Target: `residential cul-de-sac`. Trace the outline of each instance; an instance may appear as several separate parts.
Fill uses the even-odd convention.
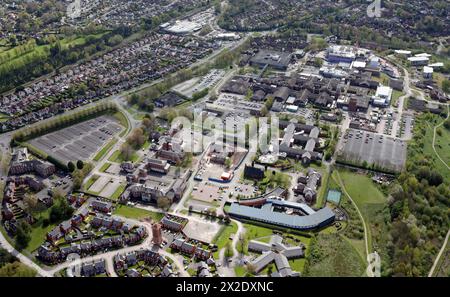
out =
[[[380,20],[366,15],[366,5],[352,1],[260,1],[203,1],[199,0],[123,1],[16,1],[0,0],[0,189],[1,195],[0,276],[87,277],[343,277],[448,276],[450,269],[448,199],[450,195],[449,24],[442,1],[434,5],[412,0],[407,4],[383,0]]]

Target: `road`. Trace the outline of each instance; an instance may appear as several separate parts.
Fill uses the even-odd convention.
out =
[[[7,251],[25,265],[35,270],[39,276],[48,277],[54,276],[53,275],[39,266],[30,259],[15,249],[6,239],[3,234],[3,233],[0,232],[0,246]]]
[[[447,246],[448,240],[450,236],[450,230],[449,230],[446,235],[444,242],[436,258],[430,271],[428,275],[428,277],[433,277],[436,268],[439,261]]]
[[[398,64],[395,64],[403,70],[404,74],[404,87],[403,92],[406,94],[401,96],[398,100],[397,117],[395,121],[393,121],[392,128],[392,132],[391,136],[396,137],[397,131],[399,127],[400,129],[400,123],[402,119],[404,108],[405,99],[409,98],[413,95],[411,90],[409,73],[406,68],[403,67]]]
[[[171,259],[180,272],[180,276],[188,276],[188,273],[184,269],[182,261],[171,254],[159,248],[151,243],[151,227],[150,223],[144,222],[138,222],[145,226],[149,235],[141,244],[133,246],[126,247],[122,249],[115,250],[101,254],[96,255],[89,257],[82,258],[77,264],[87,263],[102,259],[106,260],[108,272],[109,272],[110,276],[116,276],[113,265],[113,257],[118,254],[122,254],[131,252],[136,251],[142,249],[150,249],[153,251],[157,252],[166,257]],[[63,269],[70,267],[74,265],[72,262],[65,262],[58,265],[51,267],[51,269],[45,272],[51,276],[57,272]]]

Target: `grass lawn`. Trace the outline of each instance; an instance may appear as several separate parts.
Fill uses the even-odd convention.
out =
[[[405,94],[404,93],[400,91],[396,90],[393,90],[391,102],[391,103],[394,107],[395,105],[398,101],[399,97],[400,97]]]
[[[371,203],[386,203],[386,198],[380,190],[376,186],[373,182],[370,177],[361,174],[357,174],[349,171],[338,171],[341,177],[347,191],[352,198],[359,207],[364,204]]]
[[[8,115],[1,113],[0,114],[0,122],[2,122],[7,121],[10,117]]]
[[[125,191],[126,185],[124,184],[120,184],[116,190],[114,192],[110,198],[110,199],[114,201],[119,199],[120,195]]]
[[[89,189],[95,182],[99,177],[98,175],[94,175],[92,176],[91,176],[87,182],[83,185],[84,190],[86,191],[90,190]]]
[[[229,239],[232,234],[236,234],[238,228],[236,222],[232,222],[228,225],[223,225],[218,232],[213,240],[213,243],[217,245],[218,249],[214,254],[214,258],[217,259],[219,258],[219,253],[222,248],[224,248],[227,243],[227,242],[232,241]]]
[[[113,164],[106,162],[108,163],[104,163],[99,170],[100,172],[104,172]]]
[[[248,272],[245,266],[235,266],[234,269],[235,273],[237,277],[242,277],[246,276]]]
[[[156,221],[160,221],[164,216],[164,214],[150,211],[139,208],[132,207],[124,205],[120,205],[114,210],[114,214],[117,215],[127,218],[131,219],[140,220],[147,218],[151,218]]]
[[[423,137],[423,148],[416,154],[421,154],[425,158],[430,161],[430,167],[435,169],[437,171],[443,176],[445,180],[450,181],[450,172],[444,164],[439,160],[434,151],[432,146],[434,127],[435,126],[445,120],[441,117],[436,115],[431,116],[427,119],[424,115],[416,117],[415,122],[415,127],[414,132],[418,134],[421,126],[425,129],[425,134]],[[436,136],[436,142],[435,144],[436,150],[442,159],[449,164],[450,160],[449,144],[450,140],[450,131],[446,130],[444,126],[440,126],[437,130],[441,130],[442,135],[440,137],[437,131]]]
[[[265,176],[264,179],[258,182],[258,187],[264,192],[266,188],[267,187],[274,188],[278,187],[287,188],[291,185],[291,177],[285,173],[274,171],[269,170],[265,172]]]
[[[315,277],[319,276],[324,277],[363,276],[365,273],[365,265],[356,249],[346,240],[337,234],[319,234],[317,237],[317,241],[314,245],[309,255],[309,265],[307,270],[303,275]],[[297,266],[301,268],[302,263],[298,263]]]
[[[108,159],[108,161],[117,163],[121,163],[127,161],[125,160],[124,160],[122,155],[120,151],[118,150],[117,149]],[[139,156],[135,151],[132,156],[130,161],[134,163],[138,161],[139,157]]]
[[[111,149],[117,142],[118,141],[117,138],[114,138],[107,144],[97,153],[93,159],[95,161],[100,161]]]
[[[254,225],[248,224],[244,224],[244,227],[246,231],[247,237],[248,235],[249,240],[257,239],[261,237],[267,237],[267,243],[270,239],[270,237],[273,233],[273,231],[271,229]],[[264,241],[263,238],[262,241]]]
[[[128,132],[129,128],[130,129],[128,121],[126,117],[122,112],[118,111],[115,114],[114,112],[114,117],[119,120],[120,124],[125,128],[119,135],[121,137],[125,136]]]
[[[444,126],[440,126],[442,127],[437,128],[436,135],[435,147],[437,152],[442,159],[449,165],[450,163],[450,130],[446,129]]]
[[[26,249],[26,251],[32,252],[35,250],[45,241],[47,233],[59,224],[50,224],[46,226],[43,226],[42,222],[45,218],[49,219],[50,209],[48,209],[42,212],[41,212],[37,221],[35,224],[31,225],[31,232],[30,234],[31,240],[28,245]]]
[[[376,213],[369,210],[375,208],[379,211],[381,211],[387,201],[384,195],[377,187],[368,176],[347,171],[338,171],[348,193],[352,198],[361,212],[368,229],[368,237],[369,253],[373,247],[372,242],[372,232],[380,223]]]

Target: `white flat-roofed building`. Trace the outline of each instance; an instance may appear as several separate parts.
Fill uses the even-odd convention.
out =
[[[427,57],[417,56],[413,56],[415,57],[409,57],[408,60],[411,64],[413,66],[424,66],[428,64],[429,60],[429,58]]]
[[[407,50],[395,50],[394,52],[399,55],[402,55],[409,56],[413,53],[411,51]]]
[[[194,22],[193,22],[186,20],[180,20],[182,21],[177,21],[172,25],[165,28],[168,32],[176,34],[188,34],[199,30],[202,28],[201,24]]]
[[[433,72],[434,72],[433,68],[428,66],[424,66],[423,73],[423,78],[429,80],[427,79],[432,79],[433,77]]]
[[[444,66],[444,63],[442,62],[438,62],[436,63],[430,64],[427,66],[435,68],[439,68]]]
[[[351,66],[352,69],[361,69],[366,68],[366,64],[367,66],[366,62],[362,61],[354,61]]]
[[[393,91],[391,87],[385,86],[379,86],[376,91],[376,92],[375,96],[372,97],[373,101],[373,105],[378,106],[388,106],[390,103]]]
[[[240,35],[236,33],[232,32],[228,32],[226,33],[220,33],[216,35],[217,40],[218,39],[225,40],[236,40],[240,39]]]

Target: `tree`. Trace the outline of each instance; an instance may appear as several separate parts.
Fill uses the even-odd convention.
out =
[[[442,90],[446,93],[450,93],[450,80],[446,79],[442,82]]]
[[[132,157],[134,153],[134,151],[130,144],[126,142],[122,144],[120,148],[120,153],[123,159],[127,161],[131,160]]]
[[[229,169],[231,168],[232,162],[231,158],[226,158],[225,163],[226,168]]]
[[[13,263],[16,259],[15,257],[11,255],[8,251],[2,248],[0,248],[0,267],[1,267],[8,263]]]
[[[234,254],[231,241],[228,241],[225,247],[225,252],[224,254],[226,258],[230,258],[233,257]]]
[[[165,196],[164,196],[157,199],[157,204],[158,208],[165,209],[163,210],[168,210],[172,203],[171,199]]]
[[[155,121],[153,117],[144,117],[144,119],[142,121],[142,125],[147,133],[148,133],[154,130],[155,126]]]
[[[143,129],[139,128],[135,128],[127,139],[127,143],[135,149],[137,149],[141,147],[145,142],[146,139],[144,133]]]
[[[18,250],[22,250],[26,248],[31,240],[31,237],[28,232],[21,227],[23,226],[19,226],[16,231],[15,241],[15,245]]]
[[[51,223],[57,223],[70,218],[73,214],[74,210],[68,203],[66,199],[62,198],[59,198],[55,204],[51,207],[50,212],[49,218]]]
[[[71,161],[69,161],[67,165],[69,172],[74,172],[75,168],[75,166],[73,162]]]
[[[27,193],[24,198],[23,200],[29,212],[31,213],[36,210],[36,209],[38,205],[38,200],[35,194]]]
[[[84,166],[84,162],[82,160],[78,160],[76,165],[77,169],[81,170]]]
[[[16,261],[12,263],[8,263],[0,268],[0,277],[32,277],[36,276],[36,272],[34,269],[30,268],[18,261]]]

